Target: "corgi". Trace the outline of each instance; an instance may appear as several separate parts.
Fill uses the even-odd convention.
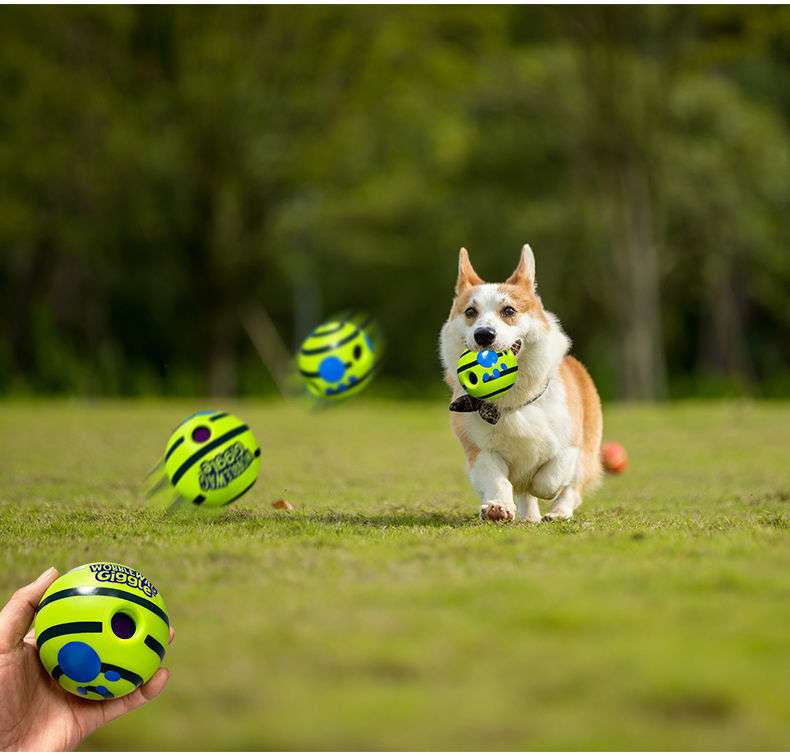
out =
[[[465,453],[471,482],[481,501],[480,516],[483,520],[513,522],[519,517],[528,523],[570,518],[582,502],[583,495],[595,489],[602,478],[601,449],[603,427],[601,405],[597,390],[584,365],[568,354],[571,342],[554,314],[545,310],[536,289],[535,258],[530,245],[524,245],[516,270],[504,283],[485,283],[474,270],[465,247],[460,249],[455,294],[450,313],[440,332],[440,353],[445,379],[452,392],[451,426]],[[484,348],[499,352],[511,349],[517,354],[517,382],[491,404],[466,396],[455,371],[459,357],[468,350],[479,351]],[[539,499],[550,502],[550,509],[541,517]]]

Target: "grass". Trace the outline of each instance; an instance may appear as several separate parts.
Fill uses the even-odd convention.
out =
[[[190,510],[169,516],[142,501],[142,481],[174,424],[197,407],[192,403],[6,403],[0,416],[0,591],[4,596],[52,563],[63,569],[91,560],[112,559],[137,567],[160,586],[178,633],[167,663],[175,673],[160,700],[94,734],[84,746],[95,749],[789,749],[790,738],[790,404],[680,404],[664,407],[608,407],[605,434],[626,444],[632,458],[627,475],[609,479],[571,522],[510,526],[482,524],[442,404],[359,401],[319,414],[274,403],[227,403],[253,426],[263,449],[262,477],[256,487],[230,510],[214,516]],[[295,513],[274,512],[270,502],[283,496],[295,504]]]

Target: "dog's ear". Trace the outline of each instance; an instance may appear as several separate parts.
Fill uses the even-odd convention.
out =
[[[483,280],[477,274],[471,264],[467,250],[462,246],[459,252],[458,273],[455,289],[456,296],[468,287],[482,284]]]
[[[535,257],[529,244],[525,244],[522,248],[519,262],[513,274],[507,280],[505,283],[529,288],[535,290]]]

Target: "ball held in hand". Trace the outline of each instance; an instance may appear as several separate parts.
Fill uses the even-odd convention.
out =
[[[161,665],[169,642],[170,624],[163,598],[153,583],[135,569],[114,563],[97,562],[80,566],[59,577],[46,591],[38,606],[34,624],[35,634],[40,659],[47,673],[67,691],[88,700],[104,700],[125,696],[149,680]]]
[[[491,401],[496,400],[515,385],[518,370],[517,355],[510,349],[499,352],[487,349],[480,351],[467,351],[462,354],[457,363],[457,372],[459,380],[462,386],[469,395],[482,400]]]
[[[243,496],[255,483],[259,474],[261,452],[253,433],[245,423],[234,415],[217,411],[203,411],[190,416],[179,425],[168,440],[165,453],[165,471],[171,484],[182,497],[194,504],[209,507],[226,506]]]

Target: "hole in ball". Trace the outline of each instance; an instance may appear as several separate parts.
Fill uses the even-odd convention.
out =
[[[114,615],[111,620],[111,627],[114,634],[121,639],[130,639],[134,634],[136,629],[136,625],[133,619],[128,615],[121,612]]]
[[[469,374],[469,380],[470,384],[474,385],[478,382],[478,378],[476,374],[472,372],[472,373]]]
[[[211,436],[211,431],[209,427],[203,426],[197,426],[192,432],[192,440],[197,443],[202,443],[208,440]]]
[[[354,346],[353,352],[353,356],[355,361],[357,361],[361,358],[362,354],[362,350],[361,346],[358,344]]]

